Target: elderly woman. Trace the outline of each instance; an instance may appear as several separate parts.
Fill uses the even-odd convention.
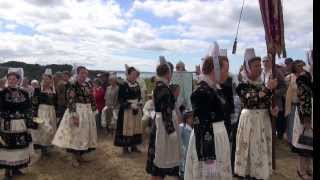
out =
[[[86,162],[82,155],[91,151],[95,149],[97,145],[97,134],[96,123],[95,119],[96,107],[92,91],[92,84],[88,80],[88,70],[84,66],[80,66],[75,69],[76,74],[74,77],[74,81],[70,82],[69,86],[67,87],[66,96],[67,108],[64,115],[60,125],[54,138],[52,144],[61,148],[65,148],[68,152],[72,154],[72,167],[78,167],[82,162]]]
[[[116,115],[117,117],[119,107],[118,98],[119,87],[117,83],[117,77],[115,73],[109,75],[109,83],[110,84],[107,88],[104,96],[106,109],[105,116],[104,118],[106,118],[106,127],[108,132],[110,131],[112,120],[117,118]]]
[[[33,89],[39,88],[40,86],[39,82],[38,81],[34,79],[34,80],[31,81],[31,85]]]
[[[23,173],[19,169],[27,167],[30,162],[31,152],[31,144],[32,140],[31,135],[28,131],[37,127],[32,118],[32,107],[28,92],[22,89],[18,85],[22,78],[22,72],[17,69],[9,69],[7,76],[7,83],[8,87],[4,88],[0,93],[0,168],[5,168],[5,178],[3,179],[10,180],[15,175],[20,175]]]
[[[33,111],[34,117],[39,125],[37,130],[32,131],[32,135],[35,149],[41,149],[43,155],[48,155],[48,147],[50,146],[54,136],[57,129],[56,109],[57,105],[57,98],[54,86],[53,77],[51,69],[46,69],[46,70],[42,77],[41,88],[35,88],[34,94],[32,98]]]
[[[193,112],[193,122],[194,128],[191,135],[186,159],[186,163],[184,179],[187,180],[202,180],[225,179],[232,179],[230,148],[230,145],[228,136],[224,122],[225,116],[225,110],[227,107],[226,100],[220,90],[221,88],[219,84],[223,78],[223,70],[221,72],[222,62],[225,57],[221,55],[218,44],[214,43],[213,49],[211,49],[210,54],[204,58],[202,69],[202,74],[198,83],[197,89],[195,89],[191,96],[191,100]]]
[[[270,110],[272,115],[277,115],[278,107],[271,108],[271,103],[272,89],[277,88],[277,80],[272,79],[268,81],[268,84],[263,84],[263,81],[261,77],[261,58],[256,56],[253,47],[245,50],[244,70],[242,72],[242,79],[236,90],[240,98],[242,105],[242,110],[240,116],[236,140],[235,167],[235,174],[239,176],[260,179],[268,179],[272,173],[272,134],[271,121],[269,112]]]
[[[141,121],[142,113],[142,99],[140,87],[138,82],[136,81],[138,76],[138,71],[133,67],[126,67],[126,72],[127,78],[124,82],[119,85],[118,99],[120,106],[117,123],[116,132],[114,143],[115,146],[119,146],[123,148],[123,153],[126,154],[130,152],[128,148],[131,148],[131,152],[141,152],[136,146],[142,143],[142,125]]]
[[[185,66],[185,64],[181,61],[179,61],[176,65],[176,71],[181,72],[185,72],[186,71]]]

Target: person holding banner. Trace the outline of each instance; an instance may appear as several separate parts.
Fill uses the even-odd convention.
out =
[[[255,52],[253,48],[249,48],[245,50],[244,61],[244,69],[241,74],[242,78],[236,90],[240,98],[242,105],[242,110],[240,116],[237,133],[236,140],[235,165],[234,172],[237,176],[259,179],[268,179],[272,173],[272,135],[271,118],[269,112],[274,116],[276,116],[278,112],[278,107],[272,107],[271,103],[272,99],[272,90],[277,87],[277,79],[270,79],[265,86],[261,77],[262,70],[261,67],[261,58],[255,55]]]

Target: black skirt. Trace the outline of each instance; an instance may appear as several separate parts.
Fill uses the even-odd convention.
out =
[[[166,176],[174,176],[178,177],[179,175],[179,166],[178,166],[171,168],[160,168],[155,165],[153,161],[155,157],[155,149],[156,131],[156,127],[153,119],[152,128],[150,134],[148,152],[148,154],[146,166],[146,172],[151,175],[153,176],[162,177],[164,178]]]
[[[115,138],[114,143],[115,146],[124,147],[129,147],[138,145],[142,143],[142,134],[136,134],[132,136],[125,136],[123,135],[123,131],[124,113],[124,109],[122,108],[121,107],[118,114],[118,118],[117,122]]]

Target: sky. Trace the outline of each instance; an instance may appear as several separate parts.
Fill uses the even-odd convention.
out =
[[[245,48],[254,47],[258,56],[266,56],[266,49],[264,31],[259,8],[258,0],[245,0],[245,5],[239,31],[237,53],[233,56],[232,48],[238,20],[243,0],[159,0],[155,1],[151,0],[135,1],[129,0],[20,0],[0,0],[0,63],[13,60],[29,63],[48,64],[71,64],[84,65],[90,69],[103,70],[124,70],[124,64],[135,67],[141,71],[153,72],[158,62],[158,57],[163,54],[169,62],[176,63],[181,60],[186,64],[186,70],[194,71],[196,65],[201,64],[201,58],[207,54],[210,46],[214,41],[218,42],[221,48],[228,49],[228,55],[230,63],[230,71],[236,73],[243,62],[243,55]],[[305,59],[305,52],[313,46],[313,0],[282,0],[284,9],[285,39],[288,56],[294,59]]]

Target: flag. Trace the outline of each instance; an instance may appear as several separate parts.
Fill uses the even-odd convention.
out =
[[[265,36],[268,54],[270,54],[273,56],[278,55],[279,58],[282,54],[282,57],[286,57],[286,50],[285,46],[284,29],[283,10],[281,0],[259,0],[260,8],[261,13],[265,31]]]

